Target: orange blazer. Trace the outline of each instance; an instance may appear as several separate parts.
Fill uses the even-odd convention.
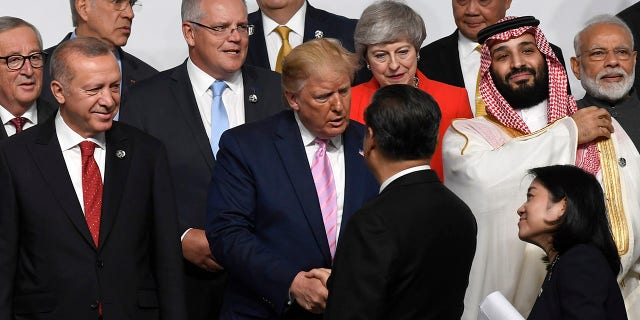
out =
[[[444,134],[454,119],[461,118],[472,118],[473,116],[469,103],[467,93],[465,89],[429,79],[418,70],[416,73],[419,81],[418,87],[429,94],[435,99],[439,106],[442,114],[439,130],[438,144],[430,162],[430,166],[437,174],[442,182],[443,180],[443,174],[442,151],[441,145]],[[367,108],[374,93],[380,86],[374,76],[371,80],[365,83],[352,87],[352,95],[350,115],[351,119],[364,124],[364,111]]]

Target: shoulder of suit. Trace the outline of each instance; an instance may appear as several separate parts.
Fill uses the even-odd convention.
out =
[[[324,24],[325,22],[329,21],[331,22],[326,24],[327,27],[336,28],[343,28],[345,24],[352,28],[351,31],[352,33],[358,20],[349,18],[320,9],[314,7],[309,4],[307,6],[307,15],[313,16],[316,20],[317,19]],[[339,23],[341,25],[335,25]]]
[[[130,64],[137,72],[142,73],[153,74],[158,73],[158,70],[153,67],[140,59],[132,55],[121,49],[120,51],[122,54],[121,60]]]
[[[436,40],[428,44],[421,49],[421,53],[426,52],[437,52],[442,50],[447,47],[452,47],[454,44],[457,48],[457,29],[454,33]]]

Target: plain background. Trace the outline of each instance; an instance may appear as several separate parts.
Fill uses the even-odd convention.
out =
[[[182,63],[187,56],[187,50],[181,31],[180,0],[139,0],[143,7],[135,13],[132,33],[125,50],[160,70],[164,70]],[[562,48],[566,65],[570,65],[569,58],[574,55],[573,38],[584,22],[595,15],[606,13],[615,14],[637,1],[635,0],[513,0],[507,15],[533,15],[541,21],[541,28],[549,40]],[[0,15],[7,15],[19,17],[28,21],[36,26],[42,35],[45,48],[55,45],[72,29],[69,5],[69,0],[59,0],[3,1]],[[428,34],[425,44],[452,33],[455,27],[452,15],[451,2],[447,0],[406,0],[406,3],[420,13],[425,22]],[[365,7],[374,2],[373,0],[360,1],[356,0],[309,0],[312,6],[352,18],[358,18]],[[581,98],[584,94],[579,82],[569,70],[569,77],[572,90],[577,99]],[[258,9],[255,0],[247,0],[249,13]]]

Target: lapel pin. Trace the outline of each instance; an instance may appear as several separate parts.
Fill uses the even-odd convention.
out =
[[[115,152],[117,158],[122,159],[126,156],[126,152],[123,150],[117,150],[116,153]]]
[[[256,94],[250,94],[248,98],[251,103],[256,103],[258,100],[258,98]]]
[[[361,148],[358,153],[362,156],[364,156],[364,152]]]
[[[626,159],[622,157],[618,159],[618,163],[621,167],[625,167],[626,165]]]
[[[324,35],[323,31],[319,30],[316,30],[314,34],[315,36],[315,38],[323,38],[324,36]]]

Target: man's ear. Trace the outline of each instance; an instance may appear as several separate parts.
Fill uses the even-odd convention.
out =
[[[50,87],[54,97],[59,104],[61,105],[65,103],[65,97],[63,93],[64,89],[62,83],[56,80],[52,80]]]
[[[91,9],[92,3],[91,5],[90,0],[75,0],[75,7],[79,17],[84,21],[88,21],[89,12],[90,12],[92,8]]]
[[[296,111],[299,111],[300,107],[297,100],[297,96],[296,93],[295,93],[285,90],[284,95],[287,102],[292,109]]]
[[[581,80],[580,65],[580,61],[578,57],[571,57],[570,60],[571,64],[571,68],[573,73],[578,80]]]
[[[183,36],[189,47],[194,47],[195,45],[195,30],[192,24],[186,21],[182,23],[182,30]]]

